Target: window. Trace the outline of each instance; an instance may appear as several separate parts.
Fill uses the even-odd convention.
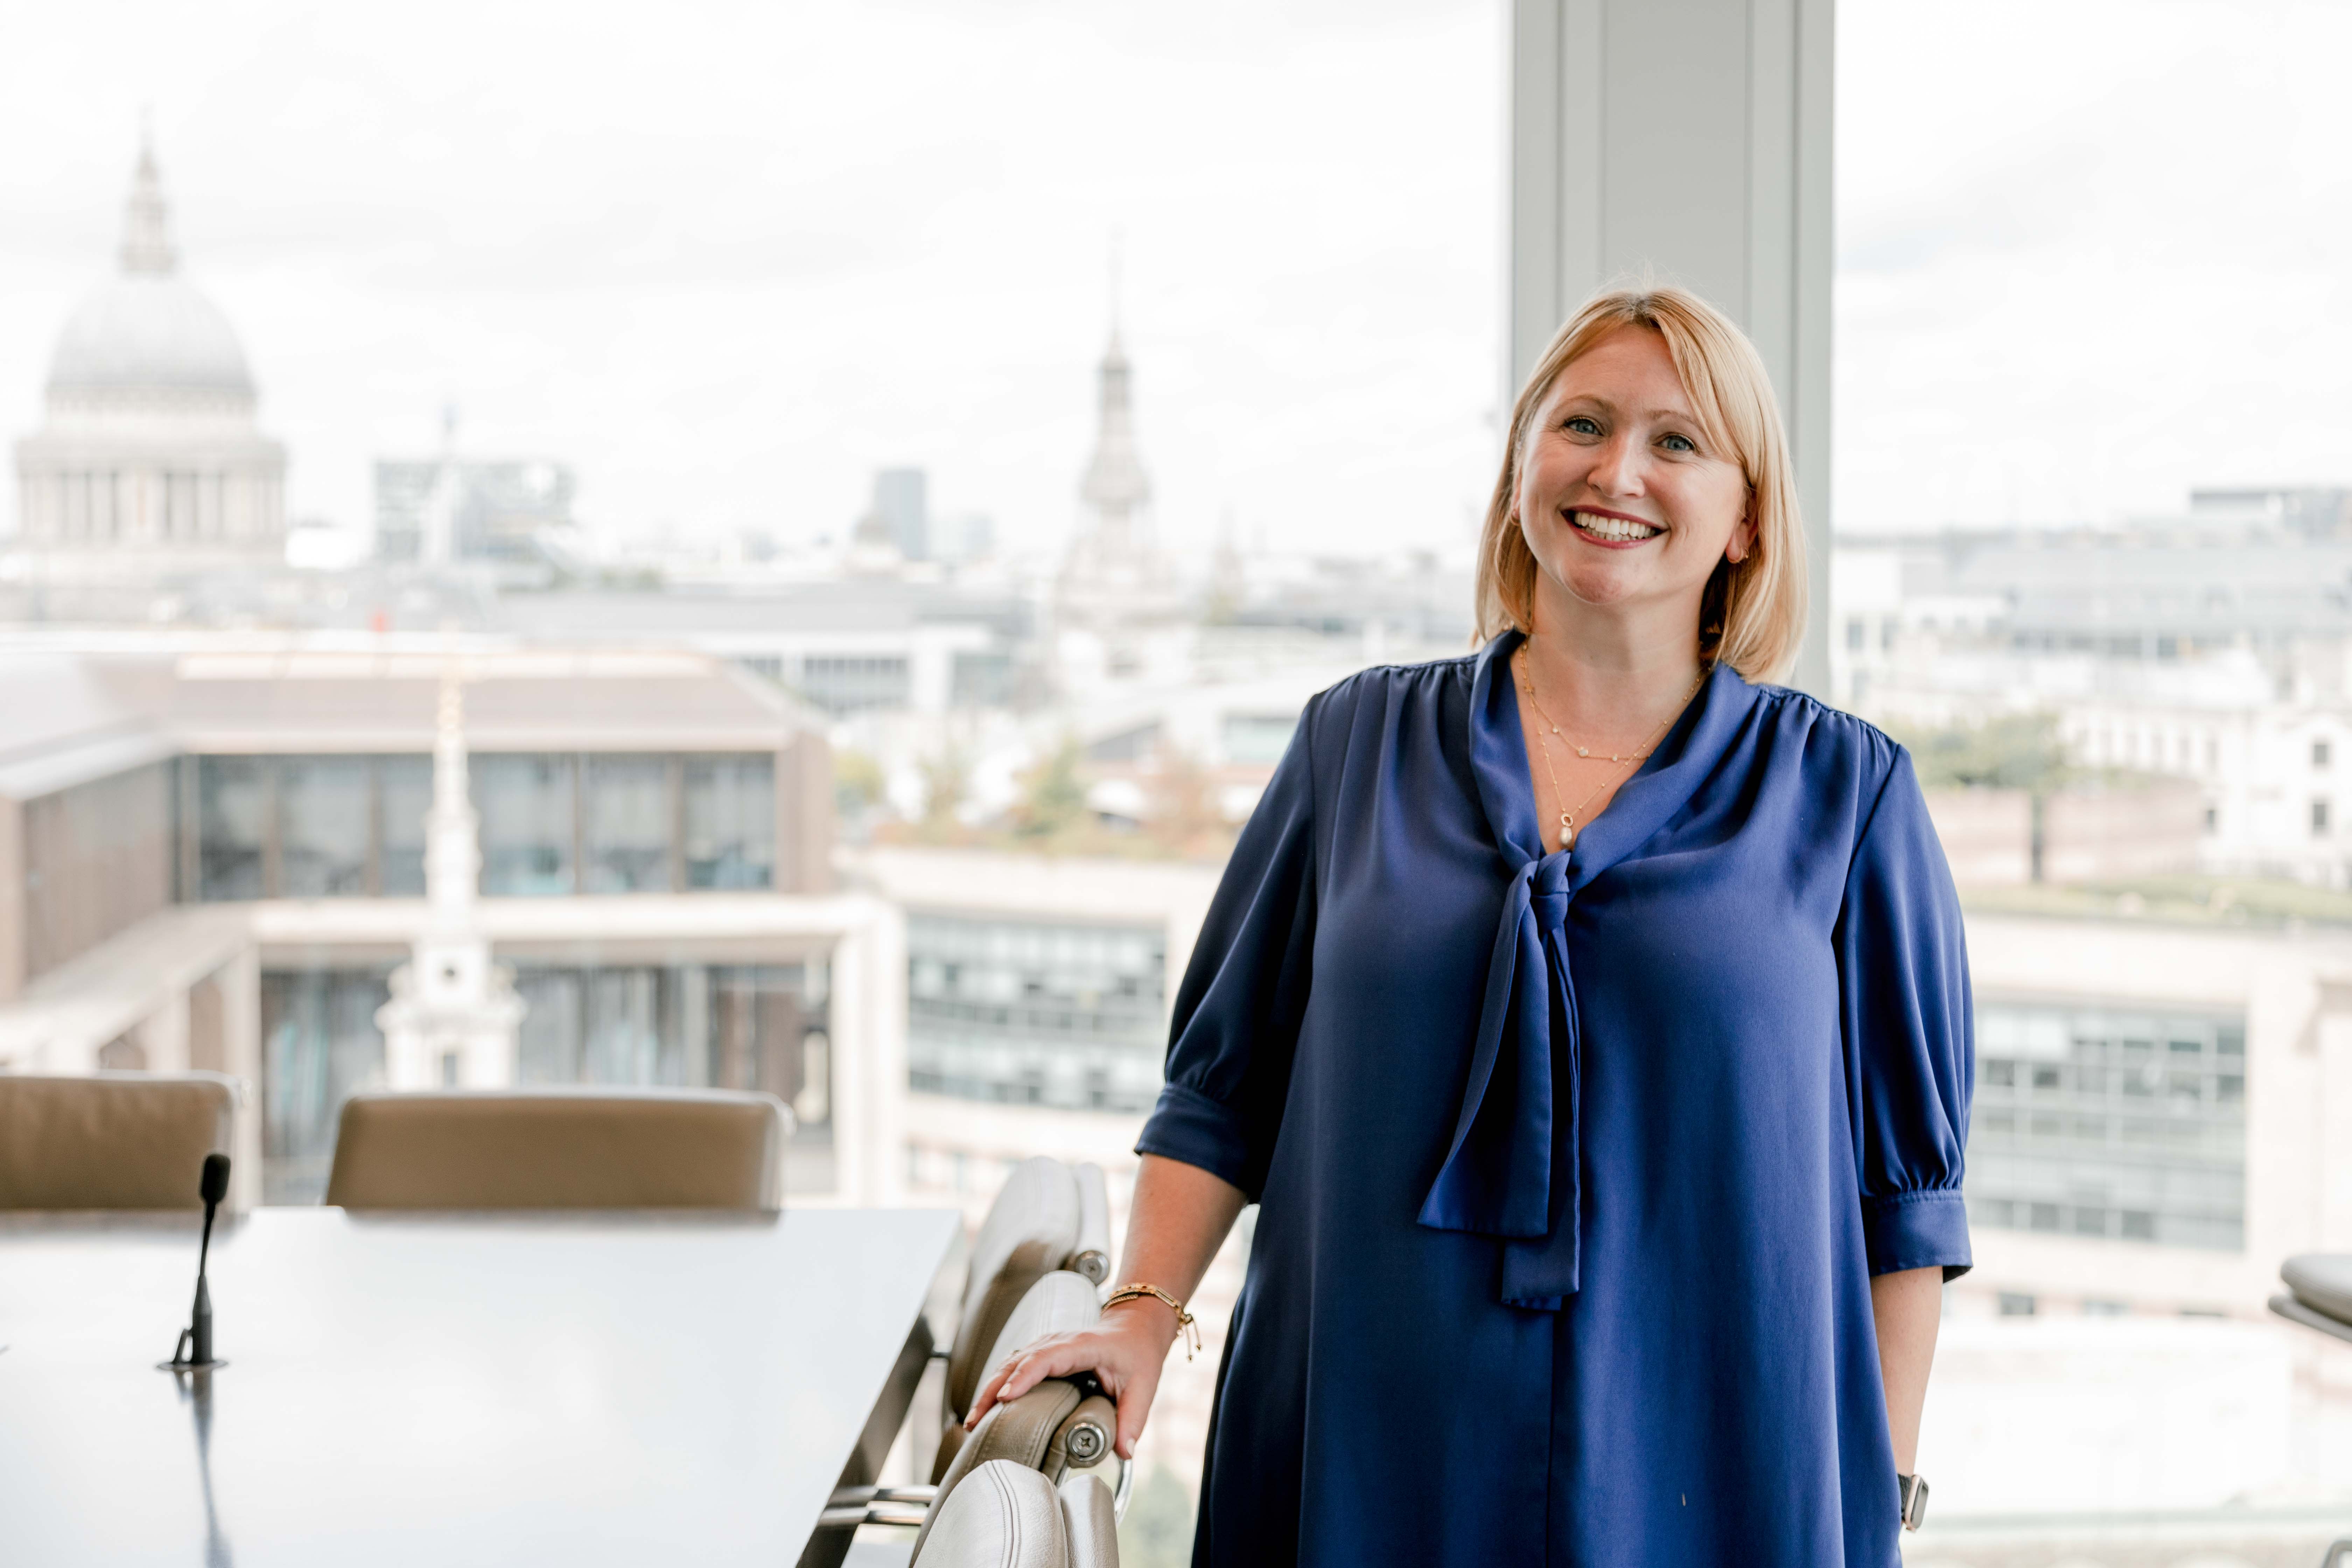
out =
[[[597,893],[666,891],[673,887],[669,853],[674,837],[670,805],[668,762],[661,757],[592,756],[586,759],[585,892]]]
[[[912,695],[908,662],[903,655],[877,657],[810,657],[803,662],[801,690],[809,701],[830,713],[844,715],[877,708],[903,708]]]
[[[205,900],[249,900],[264,897],[264,860],[271,808],[269,774],[264,758],[207,756],[197,760],[196,781],[199,851],[199,898]]]
[[[999,1102],[1139,1112],[1158,1099],[1164,1042],[1165,933],[1159,926],[1084,925],[916,911],[908,919],[908,1052],[910,1086],[919,1091]]]
[[[568,894],[573,890],[574,759],[569,756],[535,754],[491,754],[471,757],[468,769],[473,802],[478,816],[481,860],[480,891],[486,896],[539,896]]]
[[[278,896],[303,899],[361,895],[369,891],[371,760],[364,757],[281,758],[277,764],[277,799],[279,844]]]
[[[2011,1002],[1992,994],[1978,999],[1979,1097],[1969,1144],[1968,1205],[1977,1225],[2223,1250],[2241,1247],[2244,1232],[2245,1148],[2243,1026],[2237,1018],[2189,1013],[2128,1014],[2096,1007]]]
[[[774,758],[765,755],[690,758],[684,763],[684,858],[687,887],[697,889],[764,889],[772,885],[776,815]]]
[[[428,756],[389,756],[379,759],[377,819],[380,848],[379,877],[381,894],[387,897],[415,897],[425,892],[425,854],[426,842],[426,818],[433,803],[433,760]]]
[[[2330,766],[2330,742],[2326,739],[2315,739],[2310,745],[2311,766],[2315,770],[2325,770]]]
[[[1241,765],[1271,765],[1278,763],[1287,747],[1297,721],[1297,714],[1261,714],[1228,713],[1223,720],[1223,743],[1227,761]]]
[[[2310,802],[2309,810],[2310,831],[2314,837],[2326,837],[2330,833],[2330,802],[2324,798],[2315,798]]]
[[[341,1103],[352,1091],[383,1082],[385,1042],[375,1022],[376,1012],[390,1000],[387,968],[319,968],[287,972],[265,971],[261,982],[263,1164],[263,1201],[271,1204],[315,1204],[324,1193]]]

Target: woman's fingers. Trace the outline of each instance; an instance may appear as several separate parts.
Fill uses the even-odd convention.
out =
[[[1156,1369],[1148,1368],[1115,1395],[1117,1409],[1117,1427],[1114,1447],[1119,1458],[1132,1460],[1136,1444],[1144,1429],[1155,1394],[1158,1378]]]

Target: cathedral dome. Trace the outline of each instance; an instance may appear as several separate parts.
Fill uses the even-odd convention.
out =
[[[227,319],[194,287],[175,275],[128,274],[110,279],[87,297],[72,314],[59,338],[50,365],[47,388],[52,393],[149,389],[220,393],[252,397],[254,386],[241,346]]]
[[[51,395],[129,391],[214,394],[251,401],[255,389],[241,346],[226,316],[177,272],[177,255],[170,238],[165,205],[151,147],[143,146],[126,209],[118,272],[86,298],[68,321],[52,358],[47,384]]]

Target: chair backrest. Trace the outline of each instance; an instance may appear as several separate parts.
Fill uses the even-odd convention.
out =
[[[933,1504],[914,1546],[913,1560],[920,1563],[928,1539],[940,1527],[950,1502],[971,1477],[1004,1461],[1040,1474],[1050,1485],[1060,1486],[1073,1467],[1089,1467],[1109,1458],[1117,1421],[1116,1405],[1102,1394],[1088,1394],[1067,1379],[1048,1379],[1017,1400],[993,1406],[964,1442],[937,1484]]]
[[[772,1211],[782,1206],[782,1153],[790,1115],[773,1095],[733,1090],[562,1089],[505,1090],[370,1091],[352,1096],[343,1106],[325,1203],[354,1208],[436,1209],[690,1208]]]
[[[1113,1495],[1098,1476],[1087,1472],[1072,1476],[1062,1483],[1058,1495],[1069,1543],[1071,1568],[1118,1568],[1119,1558],[1116,1530],[1117,1521]]]
[[[0,1209],[200,1209],[199,1184],[205,1155],[233,1151],[236,1080],[215,1073],[111,1072],[80,1076],[0,1075]]]
[[[1078,1246],[1082,1216],[1078,1180],[1066,1164],[1039,1156],[1021,1163],[1010,1174],[979,1229],[972,1247],[971,1268],[948,1368],[947,1393],[950,1413],[959,1418],[967,1412],[982,1380],[982,1363],[1013,1310],[1040,1277],[1065,1267]]]
[[[1046,1335],[1088,1327],[1099,1321],[1100,1308],[1097,1288],[1083,1276],[1069,1270],[1055,1270],[1038,1279],[1011,1313],[982,1361],[974,1394],[1024,1348]],[[935,1484],[946,1473],[967,1436],[961,1417],[950,1414],[945,1420],[930,1472]]]
[[[937,1503],[911,1557],[912,1568],[1073,1568],[1061,1498],[1041,1473],[1008,1461],[998,1461],[978,1469],[956,1493]]]
[[[1106,1175],[1098,1164],[1082,1162],[1071,1167],[1077,1184],[1080,1210],[1079,1236],[1067,1267],[1099,1286],[1108,1279],[1112,1259],[1109,1209]]]

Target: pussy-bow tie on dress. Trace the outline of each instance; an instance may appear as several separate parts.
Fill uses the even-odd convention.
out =
[[[1653,754],[1654,762],[1621,785],[1610,806],[1580,833],[1575,849],[1544,853],[1508,660],[1520,634],[1506,631],[1479,658],[1470,704],[1470,752],[1474,776],[1500,854],[1517,866],[1503,900],[1468,1075],[1447,1155],[1417,1216],[1423,1226],[1489,1236],[1503,1241],[1500,1297],[1509,1306],[1558,1311],[1580,1288],[1580,1179],[1579,1086],[1580,1043],[1576,998],[1566,943],[1566,916],[1572,896],[1654,834],[1686,801],[1704,765],[1701,730],[1722,682],[1746,689],[1736,674],[1718,667]]]

